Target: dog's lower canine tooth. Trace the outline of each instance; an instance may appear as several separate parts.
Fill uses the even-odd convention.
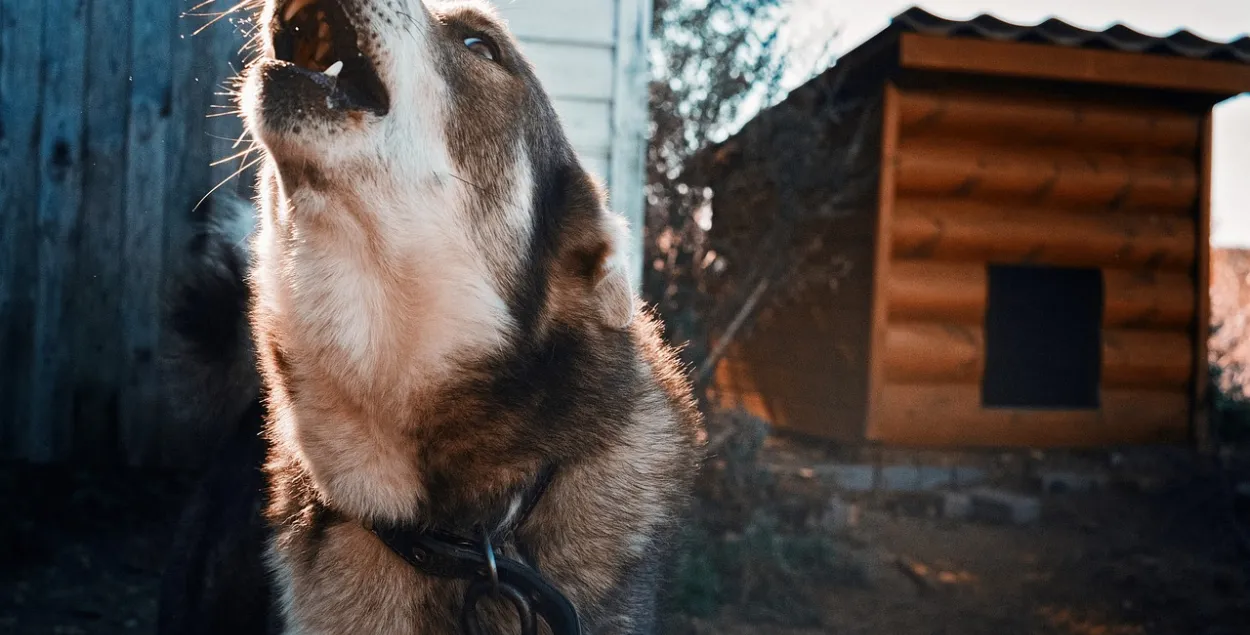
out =
[[[331,77],[337,77],[340,73],[344,65],[341,60],[334,63],[324,71],[324,74]]]

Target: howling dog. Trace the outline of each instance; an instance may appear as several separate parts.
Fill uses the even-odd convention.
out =
[[[503,24],[485,2],[426,3],[419,0],[266,0],[260,13],[259,57],[246,69],[240,101],[247,128],[265,151],[256,206],[215,199],[212,224],[195,246],[199,265],[174,299],[171,327],[178,339],[173,379],[186,387],[178,405],[238,430],[183,516],[163,585],[160,627],[163,633],[401,634],[518,633],[540,621],[539,632],[654,633],[659,580],[698,465],[702,424],[685,378],[652,318],[638,308],[626,268],[627,228],[580,164],[542,87]]]

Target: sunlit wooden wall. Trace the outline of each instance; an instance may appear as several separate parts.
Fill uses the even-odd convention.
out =
[[[887,86],[878,247],[879,298],[874,311],[875,341],[867,439],[915,445],[1087,445],[1184,440],[1187,436],[1197,361],[1206,357],[1193,335],[1194,316],[1206,299],[1194,278],[1202,242],[1204,115],[1149,103],[1122,103],[1049,94],[949,89],[900,90]],[[1100,406],[1090,410],[1039,410],[983,407],[982,398],[986,348],[987,265],[1020,264],[1094,268],[1102,271],[1103,289]]]

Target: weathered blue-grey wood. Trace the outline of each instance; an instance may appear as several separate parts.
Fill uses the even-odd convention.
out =
[[[125,457],[134,464],[154,461],[159,450],[154,428],[162,420],[157,362],[160,327],[161,291],[164,279],[167,166],[172,159],[166,148],[172,110],[170,63],[173,30],[178,9],[171,0],[133,0],[132,11],[131,64],[133,70],[128,118],[125,229],[122,245],[122,296],[126,299],[121,308],[124,376],[119,391],[121,435]]]
[[[207,18],[180,14],[173,23],[169,67],[171,71],[171,106],[173,113],[186,114],[179,125],[170,125],[166,137],[167,167],[165,201],[165,269],[172,275],[190,239],[194,224],[204,209],[196,209],[197,202],[211,189],[211,163],[215,158],[205,108],[214,101],[215,67],[220,60],[213,59],[217,53],[214,38],[221,29],[228,29],[229,24],[223,20],[196,35],[196,30],[206,25]],[[169,419],[151,420],[147,427],[153,436],[152,443],[162,463],[177,463],[193,454],[196,447],[206,440],[195,431],[171,429]],[[179,10],[190,6],[178,3]],[[168,335],[162,332],[162,340]]]
[[[34,321],[35,240],[34,231],[41,176],[38,163],[42,89],[43,25],[44,3],[25,0],[0,0],[0,125],[0,172],[4,180],[0,185],[0,241],[0,335],[0,428],[3,432],[3,453],[20,456],[24,453],[28,432]]]
[[[78,231],[79,238],[66,314],[78,322],[73,339],[74,356],[73,397],[76,416],[73,441],[78,454],[94,460],[109,460],[117,447],[118,413],[118,362],[122,350],[120,341],[121,245],[125,196],[127,122],[130,87],[130,5],[128,1],[91,1],[87,36],[86,125],[82,211]]]
[[[26,426],[25,455],[34,460],[46,461],[66,453],[71,446],[73,397],[65,392],[71,383],[72,327],[84,317],[67,315],[64,311],[76,249],[74,232],[81,209],[84,93],[87,2],[47,2],[43,21],[44,40],[55,54],[45,55],[39,161],[42,173],[36,229],[37,277],[35,287],[34,358],[29,420],[39,424]]]
[[[236,166],[211,167],[211,162],[228,155],[241,126],[233,117],[206,119],[211,104],[230,102],[217,94],[238,67],[243,35],[227,20],[191,37],[207,18],[178,16],[193,5],[192,0],[0,0],[0,457],[61,461],[76,456],[116,462],[180,464],[204,452],[194,431],[170,429],[160,411],[158,366],[161,304],[172,263],[183,255],[193,228],[193,204]],[[246,192],[251,181],[236,181],[228,186]]]
[[[57,461],[80,455],[114,462],[179,464],[203,452],[195,434],[169,427],[160,411],[158,366],[161,304],[172,263],[184,253],[193,227],[192,205],[235,167],[209,165],[226,154],[241,128],[235,118],[206,119],[212,103],[230,103],[216,94],[233,74],[243,36],[228,20],[191,37],[207,18],[178,18],[192,0],[0,0],[0,456]],[[245,192],[250,181],[231,183]]]
[[[237,89],[239,70],[245,67],[245,59],[254,52],[244,49],[245,36],[255,28],[250,14],[243,12],[226,19],[227,25],[216,25],[216,29],[224,27],[235,33],[237,37],[225,37],[220,34],[210,39],[214,46],[211,58],[214,65],[214,89],[211,102],[215,112],[228,112],[238,107],[234,93]],[[247,149],[251,144],[250,138],[242,138],[243,128],[241,120],[233,115],[207,118],[211,144],[211,155],[215,163]],[[239,172],[244,165],[243,161],[252,162],[258,157],[257,152],[252,152],[246,156],[219,163],[212,168],[210,180],[213,186],[226,182],[222,189],[250,197],[255,182],[255,168]]]

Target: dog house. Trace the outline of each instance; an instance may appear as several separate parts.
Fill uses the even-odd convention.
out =
[[[1030,27],[1010,24],[989,16],[952,22],[913,8],[895,17],[890,26],[724,142],[701,152],[691,169],[713,191],[711,246],[732,255],[726,277],[747,275],[750,247],[784,217],[794,222],[792,249],[804,248],[802,268],[838,259],[841,271],[825,285],[808,281],[777,301],[750,331],[736,338],[717,370],[715,392],[722,405],[749,408],[782,428],[845,442],[869,441],[912,446],[1083,446],[1184,442],[1202,434],[1207,370],[1211,109],[1216,103],[1250,89],[1250,38],[1217,44],[1183,31],[1164,37],[1147,36],[1119,24],[1097,33],[1053,19]],[[797,206],[801,214],[785,216],[785,205]]]

